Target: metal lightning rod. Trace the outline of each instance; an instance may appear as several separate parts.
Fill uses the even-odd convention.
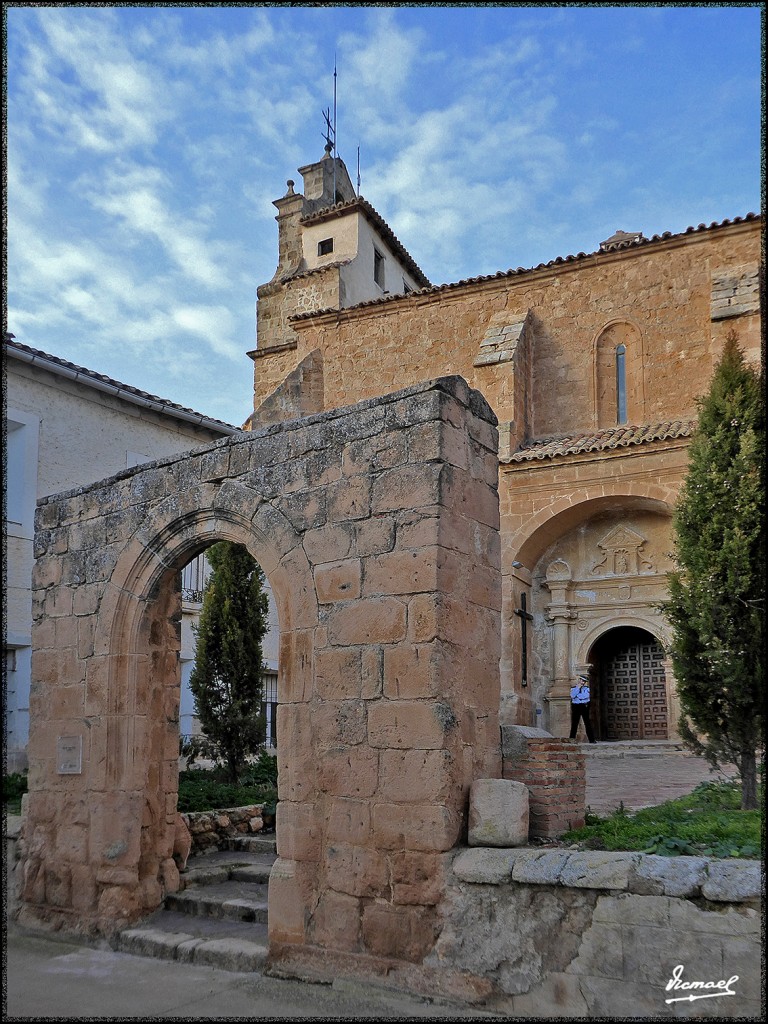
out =
[[[336,136],[337,106],[337,63],[335,54],[334,61],[334,87],[333,91],[334,95],[333,102],[333,131],[334,153],[333,176],[333,189],[334,193],[333,202],[336,203],[337,189],[337,183],[336,179],[338,150]]]

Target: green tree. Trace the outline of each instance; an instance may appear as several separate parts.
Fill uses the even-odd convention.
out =
[[[706,395],[699,402],[699,421],[690,446],[688,471],[674,512],[673,529],[677,570],[670,575],[666,613],[673,628],[671,653],[682,709],[680,732],[688,746],[716,766],[732,762],[740,773],[743,810],[757,807],[757,754],[763,748],[765,544],[764,523],[765,493],[765,445],[762,376],[745,362],[734,332],[730,332]]]
[[[243,546],[224,541],[211,545],[206,554],[212,570],[206,586],[198,626],[193,628],[196,638],[195,666],[189,679],[196,711],[205,733],[216,745],[230,781],[235,783],[250,754],[255,753],[264,738],[264,717],[261,709],[262,695],[262,642],[268,630],[268,599],[264,589],[264,575],[259,565]]]

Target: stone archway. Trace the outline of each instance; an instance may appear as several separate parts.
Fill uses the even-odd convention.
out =
[[[666,672],[664,648],[651,632],[636,625],[624,625],[607,630],[592,646],[589,657],[593,682],[593,721],[596,725],[597,737],[604,740],[667,740],[673,730],[670,715],[669,683]]]
[[[498,534],[497,439],[495,417],[483,399],[459,378],[445,378],[360,405],[274,426],[128,471],[91,487],[42,500],[37,516],[29,783],[20,894],[22,920],[93,934],[110,934],[152,911],[174,884],[171,856],[177,774],[179,567],[217,539],[243,542],[263,567],[277,601],[281,633],[280,769],[278,851],[270,885],[270,955],[288,969],[335,955],[420,963],[434,944],[449,852],[463,837],[468,789],[474,778],[499,778],[501,771],[498,722],[501,589]]]

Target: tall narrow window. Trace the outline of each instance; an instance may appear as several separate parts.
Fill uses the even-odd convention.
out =
[[[626,370],[626,346],[621,342],[615,349],[616,373],[616,388],[617,424],[623,424],[627,422]]]
[[[374,248],[374,280],[383,290],[385,286],[384,263],[384,256],[378,249]]]

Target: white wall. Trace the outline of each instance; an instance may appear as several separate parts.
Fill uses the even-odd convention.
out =
[[[403,264],[363,215],[356,214],[358,222],[358,243],[357,256],[351,264],[341,268],[341,278],[344,288],[344,306],[350,306],[364,301],[381,298],[386,294],[401,294],[405,291],[404,279],[412,290],[416,290],[420,287],[406,269]],[[380,251],[385,259],[384,269],[385,277],[383,290],[374,280],[374,247]]]
[[[35,504],[39,497],[95,482],[144,461],[183,452],[216,439],[224,434],[142,408],[124,400],[59,376],[40,367],[21,362],[9,355],[6,361],[7,435],[5,549],[7,580],[7,614],[5,647],[7,694],[5,730],[8,771],[18,770],[26,765],[25,747],[28,739],[31,638],[31,588]]]

